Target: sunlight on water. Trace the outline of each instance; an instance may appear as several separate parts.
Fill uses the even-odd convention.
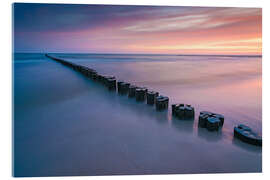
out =
[[[176,103],[190,103],[194,105],[197,110],[214,110],[227,115],[233,120],[225,121],[229,128],[240,122],[247,123],[261,133],[261,98],[262,94],[261,85],[261,58],[257,57],[201,57],[169,56],[168,60],[164,57],[157,57],[157,61],[153,61],[157,56],[150,56],[151,61],[145,60],[144,56],[132,60],[122,61],[114,61],[103,64],[102,59],[95,58],[93,63],[91,58],[89,61],[71,58],[66,58],[77,63],[85,65],[95,69],[99,72],[110,75],[114,75],[119,79],[139,85],[148,87],[170,97],[171,102]],[[165,58],[162,62],[160,58]]]
[[[261,171],[261,149],[233,139],[233,127],[240,123],[247,124],[260,133],[262,129],[262,102],[261,57],[232,57],[198,56],[146,55],[65,54],[54,54],[70,61],[96,69],[100,73],[115,75],[118,80],[122,80],[157,91],[170,98],[170,103],[185,103],[192,104],[195,108],[196,117],[194,121],[180,121],[171,116],[171,111],[166,112],[156,112],[154,107],[148,106],[112,92],[108,92],[104,87],[93,82],[78,73],[47,58],[42,54],[15,54],[14,67],[14,171],[17,176],[83,175],[128,174],[185,173],[234,172],[256,172]],[[201,110],[206,110],[224,114],[225,121],[221,132],[209,132],[204,129],[198,128],[198,115]]]

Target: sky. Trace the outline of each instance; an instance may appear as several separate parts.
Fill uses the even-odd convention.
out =
[[[173,54],[190,54],[257,55],[261,55],[262,49],[262,12],[261,8],[233,8],[211,7],[151,6],[88,5],[48,4],[15,3],[13,7],[14,52],[53,52],[76,53],[110,53]]]

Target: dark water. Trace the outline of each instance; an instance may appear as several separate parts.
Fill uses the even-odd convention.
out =
[[[172,118],[170,112],[156,112],[154,108],[108,91],[103,86],[96,84],[78,73],[47,58],[42,54],[15,54],[13,63],[14,75],[14,176],[59,176],[129,174],[203,173],[230,172],[261,172],[262,164],[261,148],[252,146],[233,139],[233,127],[239,123],[245,123],[260,133],[262,128],[261,85],[261,57],[174,56],[164,55],[121,55],[85,54],[54,54],[61,57],[80,64],[86,65],[106,74],[114,75],[119,79],[147,87],[170,97],[170,103],[190,103],[195,107],[196,117],[194,121],[180,121]],[[217,112],[225,115],[225,123],[221,132],[210,132],[197,127],[198,121],[198,114],[202,109]]]

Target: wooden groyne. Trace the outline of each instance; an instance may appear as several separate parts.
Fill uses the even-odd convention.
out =
[[[119,95],[128,95],[129,98],[135,98],[139,102],[145,102],[149,105],[154,105],[157,111],[163,111],[168,109],[169,103],[169,97],[161,95],[155,91],[148,91],[148,88],[144,87],[139,87],[126,82],[116,80],[115,76],[109,76],[100,74],[96,70],[80,65],[52,56],[46,53],[45,56],[55,61],[60,63],[65,66],[69,67],[78,72],[89,78],[95,82],[102,84],[110,91],[117,91]],[[207,111],[202,111],[199,116],[198,127],[205,128],[209,131],[220,131],[224,123],[224,116],[220,114],[214,113]],[[252,131],[252,129],[247,126],[240,124],[234,128],[234,137],[239,139],[247,143],[259,146],[262,146],[262,137]],[[172,115],[178,119],[194,120],[195,112],[195,108],[188,104],[172,104]]]

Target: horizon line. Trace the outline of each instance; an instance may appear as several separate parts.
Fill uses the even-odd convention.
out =
[[[157,53],[95,53],[77,52],[12,52],[15,53],[22,53],[42,54],[95,54],[112,55],[163,55],[180,56],[214,56],[235,57],[262,57],[262,54],[241,54],[235,55],[237,54],[175,54]]]

